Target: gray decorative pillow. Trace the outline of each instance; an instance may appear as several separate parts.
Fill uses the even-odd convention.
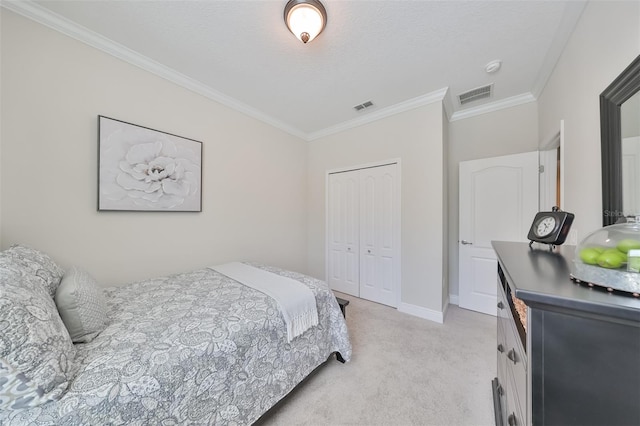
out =
[[[106,312],[106,305],[102,289],[88,273],[79,267],[72,267],[64,276],[57,290],[55,300],[60,315],[70,335],[73,342],[88,342],[92,340],[106,327],[108,320]]]
[[[56,291],[61,279],[64,274],[64,270],[57,265],[48,255],[37,250],[21,245],[13,245],[8,249],[0,252],[0,256],[10,259],[14,263],[19,266],[27,273],[40,278],[43,282],[51,298],[54,298]]]
[[[39,278],[16,268],[11,267],[7,261],[0,264],[0,410],[15,410],[33,407],[60,398],[67,388],[75,373],[76,368],[74,361],[76,350],[59,315],[54,302]]]

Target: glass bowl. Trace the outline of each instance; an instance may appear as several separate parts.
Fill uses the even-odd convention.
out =
[[[576,248],[575,259],[575,269],[574,278],[587,283],[621,291],[629,292],[635,295],[640,293],[640,217],[636,218],[628,218],[626,223],[616,224],[604,227],[593,232],[583,239]]]

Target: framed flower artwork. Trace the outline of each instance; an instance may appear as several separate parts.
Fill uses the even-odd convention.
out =
[[[98,120],[99,147],[98,172],[98,211],[167,211],[200,212],[202,208],[202,142],[99,115]]]

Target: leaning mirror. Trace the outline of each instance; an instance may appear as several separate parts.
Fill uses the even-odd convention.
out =
[[[611,225],[628,215],[640,215],[640,55],[600,94],[601,136],[602,183],[603,226]]]

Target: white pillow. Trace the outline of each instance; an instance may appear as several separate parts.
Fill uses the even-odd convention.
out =
[[[23,273],[31,274],[41,279],[49,294],[53,299],[57,288],[64,273],[63,269],[59,267],[53,259],[46,254],[42,252],[23,245],[16,244],[5,250],[0,253],[3,262],[7,260],[12,263],[19,266]]]
[[[103,291],[91,276],[83,269],[73,266],[63,277],[56,293],[55,300],[60,316],[66,327],[73,342],[78,343],[91,342],[106,326],[108,321]]]
[[[59,399],[66,390],[75,373],[74,361],[76,350],[49,294],[39,278],[21,270],[6,262],[0,266],[0,410],[16,410],[34,407],[52,400]]]

